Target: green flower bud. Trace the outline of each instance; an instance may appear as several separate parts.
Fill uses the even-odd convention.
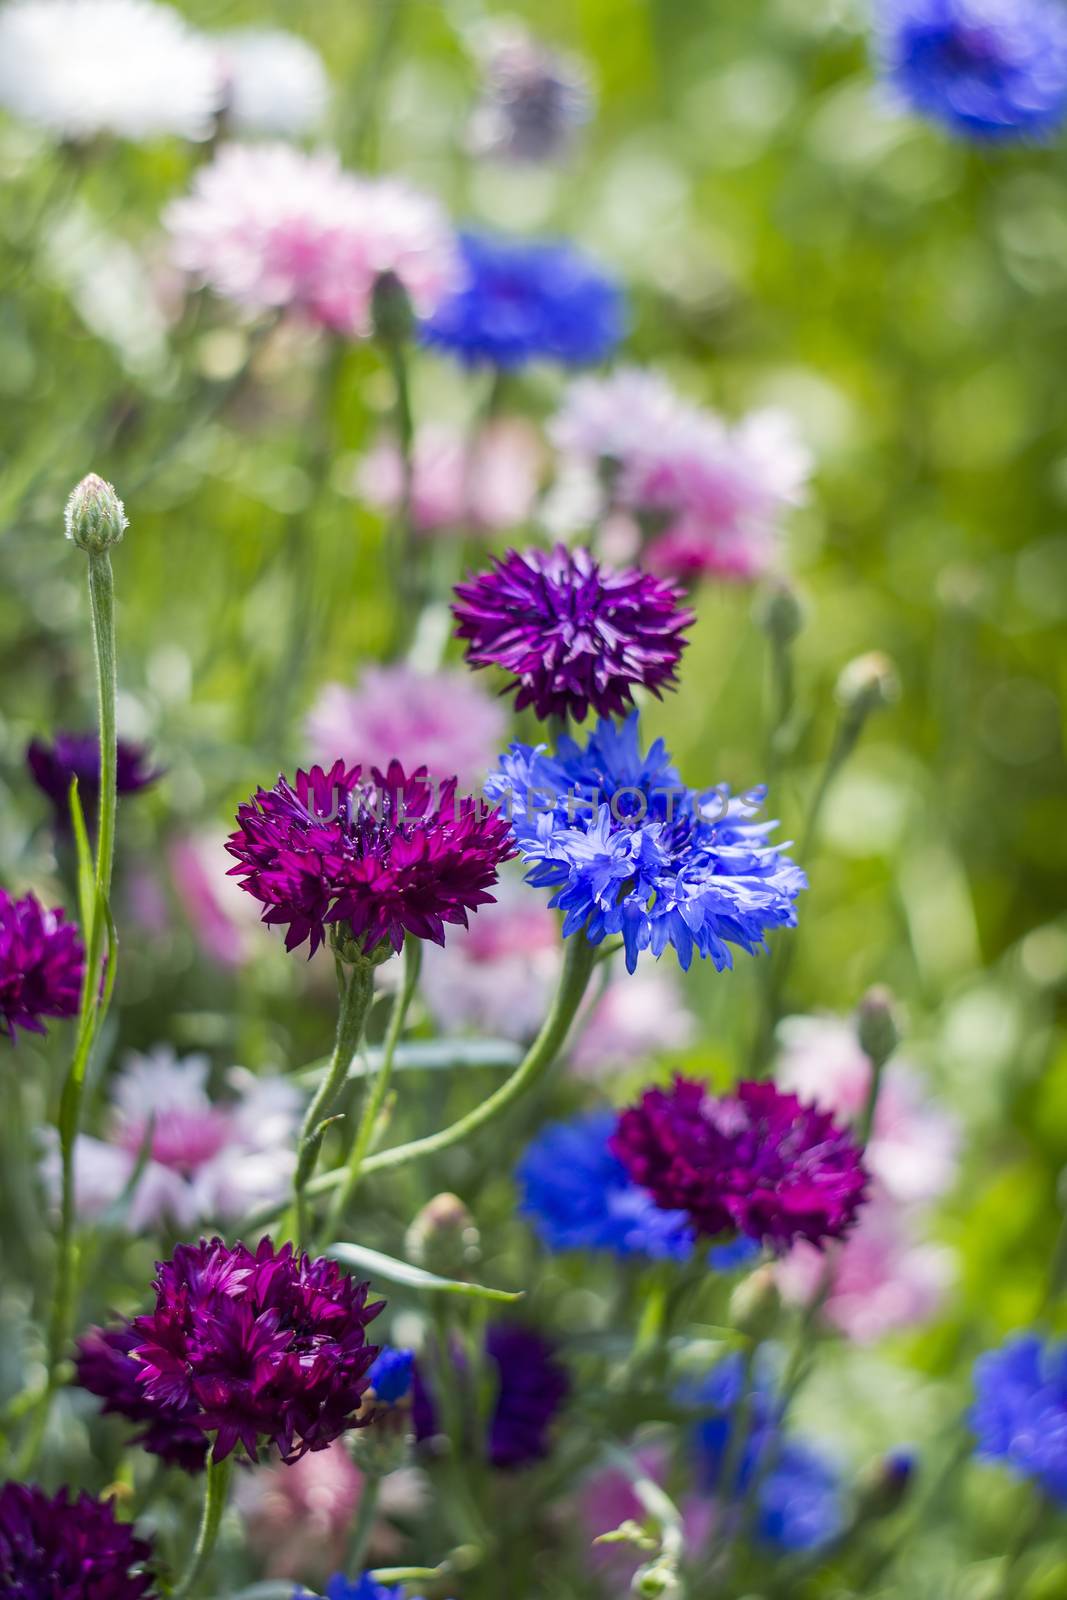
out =
[[[875,1463],[862,1474],[857,1485],[856,1522],[881,1519],[896,1512],[907,1498],[913,1486],[916,1467],[915,1457],[908,1451],[898,1449]]]
[[[865,1054],[879,1068],[885,1065],[899,1044],[901,1033],[894,997],[887,987],[879,985],[872,988],[861,999],[857,1012],[857,1027],[859,1042]]]
[[[410,1405],[378,1405],[372,1400],[366,1401],[359,1417],[368,1419],[365,1426],[354,1429],[344,1437],[351,1459],[366,1477],[381,1478],[410,1464],[414,1435]]]
[[[900,685],[895,666],[890,657],[881,652],[873,651],[853,659],[841,671],[835,688],[836,698],[843,707],[861,719],[874,711],[894,704],[900,697]]]
[[[124,508],[113,487],[97,475],[90,473],[78,484],[69,497],[65,511],[65,535],[85,552],[92,554],[102,553],[121,540],[128,523]]]
[[[759,598],[756,607],[756,621],[771,639],[780,644],[787,644],[801,632],[805,619],[805,608],[796,590],[787,580],[779,579],[769,584]]]
[[[375,280],[372,292],[372,323],[375,336],[385,345],[397,346],[409,342],[414,331],[415,315],[407,291],[399,277],[393,271],[384,271]]]
[[[446,1192],[431,1199],[415,1217],[407,1230],[405,1248],[408,1259],[414,1264],[439,1275],[452,1278],[462,1277],[480,1258],[480,1235],[469,1210],[457,1196]]]
[[[757,1268],[740,1282],[732,1293],[729,1304],[730,1324],[758,1344],[769,1337],[777,1326],[781,1308],[781,1303],[773,1264],[767,1263]]]

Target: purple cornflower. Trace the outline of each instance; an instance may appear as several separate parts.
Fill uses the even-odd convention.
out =
[[[361,1420],[357,1417],[378,1347],[366,1343],[366,1326],[383,1308],[383,1302],[367,1305],[368,1283],[355,1281],[331,1260],[295,1254],[290,1244],[276,1250],[268,1237],[261,1241],[254,1255],[241,1243],[231,1248],[219,1238],[177,1248],[171,1260],[158,1266],[155,1312],[135,1318],[131,1326],[139,1339],[131,1354],[142,1366],[141,1381],[147,1402],[184,1410],[191,1405],[199,1427],[215,1436],[213,1458],[221,1461],[240,1444],[251,1459],[257,1459],[261,1442],[276,1447],[282,1459],[291,1464],[308,1451],[322,1449]]]
[[[131,1353],[142,1341],[126,1320],[109,1328],[92,1328],[77,1341],[76,1382],[83,1388],[104,1400],[103,1413],[123,1416],[131,1422],[145,1425],[132,1441],[167,1463],[195,1473],[204,1467],[208,1440],[197,1420],[197,1405],[192,1398],[181,1404],[150,1402],[140,1378],[142,1367]]]
[[[31,740],[26,752],[27,766],[37,786],[52,801],[57,826],[64,830],[70,829],[70,786],[73,778],[77,778],[79,799],[88,821],[95,817],[100,785],[100,755],[97,734],[61,733],[56,735],[51,745],[40,739]],[[162,775],[162,768],[151,766],[145,746],[120,739],[117,744],[117,790],[120,795],[136,793],[156,782]]]
[[[571,1389],[567,1371],[557,1358],[552,1344],[536,1331],[522,1325],[501,1323],[490,1327],[485,1336],[485,1355],[490,1366],[495,1369],[496,1398],[489,1424],[487,1452],[490,1463],[500,1469],[516,1469],[542,1459],[549,1450],[549,1428]],[[412,1415],[416,1438],[421,1442],[439,1432],[437,1407],[431,1384],[416,1363]],[[457,1355],[457,1382],[468,1389],[470,1380]],[[473,1396],[468,1396],[468,1411],[473,1404]]]
[[[130,1524],[117,1521],[113,1502],[96,1500],[83,1493],[73,1500],[65,1486],[51,1497],[37,1486],[9,1481],[0,1488],[0,1593],[8,1600],[141,1600],[150,1593],[154,1581],[148,1566],[152,1554],[149,1542],[137,1537]]]
[[[487,891],[496,881],[498,865],[513,854],[507,822],[473,797],[457,797],[455,778],[435,787],[423,766],[408,777],[398,762],[391,762],[385,774],[375,767],[368,779],[339,760],[327,771],[318,766],[297,773],[293,786],[282,776],[272,790],[261,789],[237,811],[238,830],[230,836],[226,848],[239,864],[229,870],[265,907],[262,920],[269,925],[287,925],[286,948],[292,950],[308,939],[312,953],[325,941],[327,926],[342,923],[367,955],[386,940],[399,952],[406,932],[443,945],[445,923],[468,925],[468,914],[494,899]]]
[[[622,1112],[611,1146],[634,1181],[648,1190],[660,1207],[687,1213],[695,1230],[707,1236],[738,1232],[781,1252],[802,1238],[817,1246],[847,1233],[865,1197],[868,1179],[860,1148],[849,1131],[836,1124],[830,1116],[765,1082],[741,1082],[733,1093],[719,1097],[710,1094],[705,1084],[678,1076],[670,1089],[647,1089],[638,1104]]]
[[[492,568],[455,587],[456,636],[467,642],[467,661],[474,669],[496,664],[513,675],[517,710],[532,705],[538,718],[570,715],[581,722],[590,707],[604,717],[623,714],[633,702],[633,687],[640,684],[658,696],[665,685],[672,685],[694,613],[681,604],[681,590],[673,583],[630,567],[616,572],[601,566],[586,549],[570,550],[560,545],[550,552],[534,548],[494,558]]]
[[[40,1034],[46,1033],[42,1018],[69,1018],[77,1015],[85,960],[83,946],[75,926],[67,922],[62,910],[44,908],[32,893],[15,901],[0,887],[0,1033],[14,1039],[18,1028]]]

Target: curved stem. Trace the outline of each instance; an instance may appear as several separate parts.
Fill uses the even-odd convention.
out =
[[[233,1460],[232,1455],[219,1463],[209,1454],[206,1468],[205,1491],[200,1524],[195,1545],[188,1564],[171,1593],[171,1600],[183,1600],[191,1591],[208,1563],[216,1543],[227,1500]]]
[[[363,1482],[362,1489],[348,1552],[348,1570],[353,1581],[361,1576],[363,1563],[376,1519],[382,1480],[377,1476],[365,1476]]]

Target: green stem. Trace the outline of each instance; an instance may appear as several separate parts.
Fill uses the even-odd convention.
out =
[[[200,1524],[194,1548],[187,1566],[171,1593],[171,1600],[182,1600],[190,1594],[209,1561],[215,1545],[227,1501],[233,1461],[232,1455],[219,1463],[209,1454],[206,1468],[204,1497]]]
[[[391,539],[398,606],[398,642],[401,649],[407,645],[419,597],[418,566],[419,552],[412,512],[414,485],[414,425],[406,346],[400,338],[390,338],[381,341],[394,384],[394,426],[401,463],[401,490],[393,522]]]
[[[381,1489],[381,1478],[377,1476],[364,1476],[356,1518],[352,1531],[347,1561],[350,1577],[355,1580],[361,1576],[363,1563],[376,1519]]]
[[[390,1086],[396,1050],[403,1031],[408,1011],[417,988],[421,966],[422,945],[419,939],[408,935],[405,943],[401,983],[392,1005],[379,1068],[372,1085],[365,1094],[362,1111],[343,1178],[329,1211],[325,1243],[332,1241],[361,1177],[364,1163]]]

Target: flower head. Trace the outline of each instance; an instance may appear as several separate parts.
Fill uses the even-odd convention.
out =
[[[223,34],[216,42],[221,55],[222,99],[226,123],[239,134],[273,134],[285,137],[298,137],[318,130],[325,119],[330,93],[328,79],[320,56],[303,38],[280,29],[249,27]]]
[[[118,1415],[144,1427],[132,1441],[167,1463],[195,1473],[204,1467],[208,1440],[197,1420],[196,1401],[152,1403],[139,1380],[142,1368],[132,1354],[141,1341],[127,1320],[107,1328],[92,1328],[77,1341],[76,1380],[79,1386],[104,1400],[103,1413]]]
[[[122,540],[129,525],[123,503],[112,486],[95,473],[88,473],[74,488],[67,500],[64,513],[65,536],[87,554],[100,555]]]
[[[83,1493],[72,1499],[67,1487],[50,1496],[37,1486],[9,1481],[0,1486],[0,1590],[7,1600],[141,1600],[149,1594],[154,1582],[148,1566],[152,1552],[148,1542],[137,1537],[131,1525],[117,1520],[113,1501],[99,1501]]]
[[[496,882],[498,865],[512,854],[506,821],[471,797],[457,798],[455,778],[436,786],[423,766],[408,777],[399,763],[393,760],[384,773],[375,767],[369,781],[338,759],[328,772],[319,767],[297,772],[294,786],[281,776],[273,790],[260,790],[237,811],[238,828],[226,846],[239,865],[229,870],[265,907],[262,920],[269,925],[287,925],[286,948],[291,950],[309,939],[312,953],[324,942],[327,927],[341,922],[367,955],[387,940],[399,952],[406,932],[443,945],[445,923],[467,925],[469,913],[494,898],[486,891]]]
[[[196,176],[191,194],[171,204],[165,216],[177,264],[225,297],[255,311],[287,307],[348,338],[370,334],[374,285],[385,272],[396,275],[419,314],[429,314],[454,282],[457,270],[451,231],[436,202],[396,180],[362,178],[342,170],[335,156],[325,151],[308,155],[287,144],[227,145]]]
[[[469,127],[469,141],[474,153],[522,163],[538,163],[560,158],[569,151],[577,135],[592,114],[593,97],[588,74],[579,59],[550,49],[513,21],[499,21],[486,27],[479,43],[483,77],[480,97]]]
[[[584,931],[593,944],[620,933],[625,941],[627,970],[634,972],[640,952],[649,948],[657,958],[672,944],[684,969],[690,965],[694,950],[721,970],[732,965],[731,944],[755,954],[771,927],[796,925],[794,901],[807,882],[802,871],[767,839],[775,824],[750,821],[764,794],[762,789],[732,800],[726,787],[701,794],[684,787],[661,740],[642,756],[636,712],[622,726],[602,720],[583,748],[567,736],[560,740],[556,754],[514,742],[487,784],[486,794],[506,808],[531,884],[555,890],[551,903],[564,910],[564,936]]]
[[[1067,1506],[1067,1341],[1044,1340],[1034,1332],[1014,1336],[998,1349],[980,1356],[974,1367],[976,1400],[970,1418],[981,1458],[1000,1460],[1018,1476],[1035,1482],[1058,1504]]]
[[[59,139],[86,140],[103,133],[139,142],[170,133],[198,141],[210,135],[220,96],[214,50],[173,7],[150,0],[11,0],[0,13],[0,103],[16,116],[46,128]]]
[[[513,370],[539,359],[580,367],[606,358],[620,341],[624,330],[624,304],[619,288],[582,254],[567,244],[519,241],[469,231],[459,236],[465,275],[459,286],[423,324],[423,336],[429,344],[451,353],[470,367],[486,364]]]
[[[622,714],[633,702],[633,688],[639,684],[658,696],[664,686],[673,684],[693,613],[682,606],[678,589],[671,583],[630,567],[617,572],[603,567],[583,548],[572,551],[560,545],[550,552],[534,548],[493,559],[492,568],[455,588],[456,635],[467,642],[467,661],[475,668],[497,665],[513,675],[517,710],[532,705],[538,718],[569,714],[582,721],[591,706],[601,717]]]
[[[67,922],[61,909],[45,909],[32,893],[16,901],[0,887],[0,1033],[14,1039],[17,1028],[40,1034],[46,1033],[43,1018],[68,1018],[77,1015],[85,961],[84,950],[75,926]]]
[[[486,1331],[485,1357],[496,1373],[496,1398],[489,1426],[487,1448],[490,1464],[501,1469],[516,1469],[543,1458],[548,1452],[550,1426],[570,1391],[569,1377],[548,1340],[532,1329],[518,1324],[495,1324]],[[437,1431],[437,1411],[432,1389],[420,1366],[416,1363],[413,1416],[416,1439],[430,1439]],[[457,1356],[458,1380],[470,1383]]]
[[[698,1081],[677,1077],[669,1090],[651,1089],[621,1115],[611,1146],[634,1181],[649,1191],[658,1205],[687,1214],[693,1227],[704,1235],[739,1232],[781,1251],[800,1238],[816,1245],[844,1235],[855,1220],[869,1183],[860,1149],[851,1134],[828,1116],[765,1082],[741,1082],[732,1094],[715,1097]]]
[[[1050,137],[1067,117],[1067,19],[1058,0],[881,0],[878,18],[879,43],[884,73],[893,89],[919,113],[947,125],[951,130],[981,142]]]
[[[365,1572],[357,1579],[351,1579],[338,1572],[328,1579],[325,1588],[325,1600],[399,1600],[403,1592],[399,1586],[382,1584],[375,1580],[370,1572]],[[296,1600],[301,1596],[302,1592],[298,1590]],[[418,1600],[418,1597],[411,1596],[411,1600]]]
[[[383,1302],[367,1304],[369,1284],[355,1281],[331,1260],[295,1254],[290,1244],[276,1250],[268,1237],[262,1240],[254,1254],[241,1244],[229,1248],[219,1238],[193,1246],[181,1245],[157,1271],[155,1312],[135,1318],[131,1325],[139,1340],[132,1353],[141,1366],[141,1383],[149,1403],[195,1409],[195,1419],[204,1431],[215,1434],[214,1459],[222,1460],[240,1444],[251,1459],[257,1459],[261,1442],[276,1448],[283,1461],[296,1461],[308,1450],[320,1450],[361,1421],[357,1415],[378,1348],[366,1342],[366,1326],[383,1308]]]
[[[388,1405],[396,1405],[406,1399],[412,1390],[413,1380],[414,1354],[412,1350],[383,1346],[369,1373],[369,1380],[376,1401]]]
[[[100,755],[97,734],[61,733],[56,734],[51,744],[39,739],[32,740],[26,751],[27,766],[37,786],[53,803],[57,826],[67,830],[70,826],[69,796],[71,780],[77,778],[79,800],[87,817],[92,818],[98,801],[100,782]],[[120,739],[117,744],[117,790],[120,795],[129,795],[149,787],[162,776],[162,769],[151,766],[145,746]]]

